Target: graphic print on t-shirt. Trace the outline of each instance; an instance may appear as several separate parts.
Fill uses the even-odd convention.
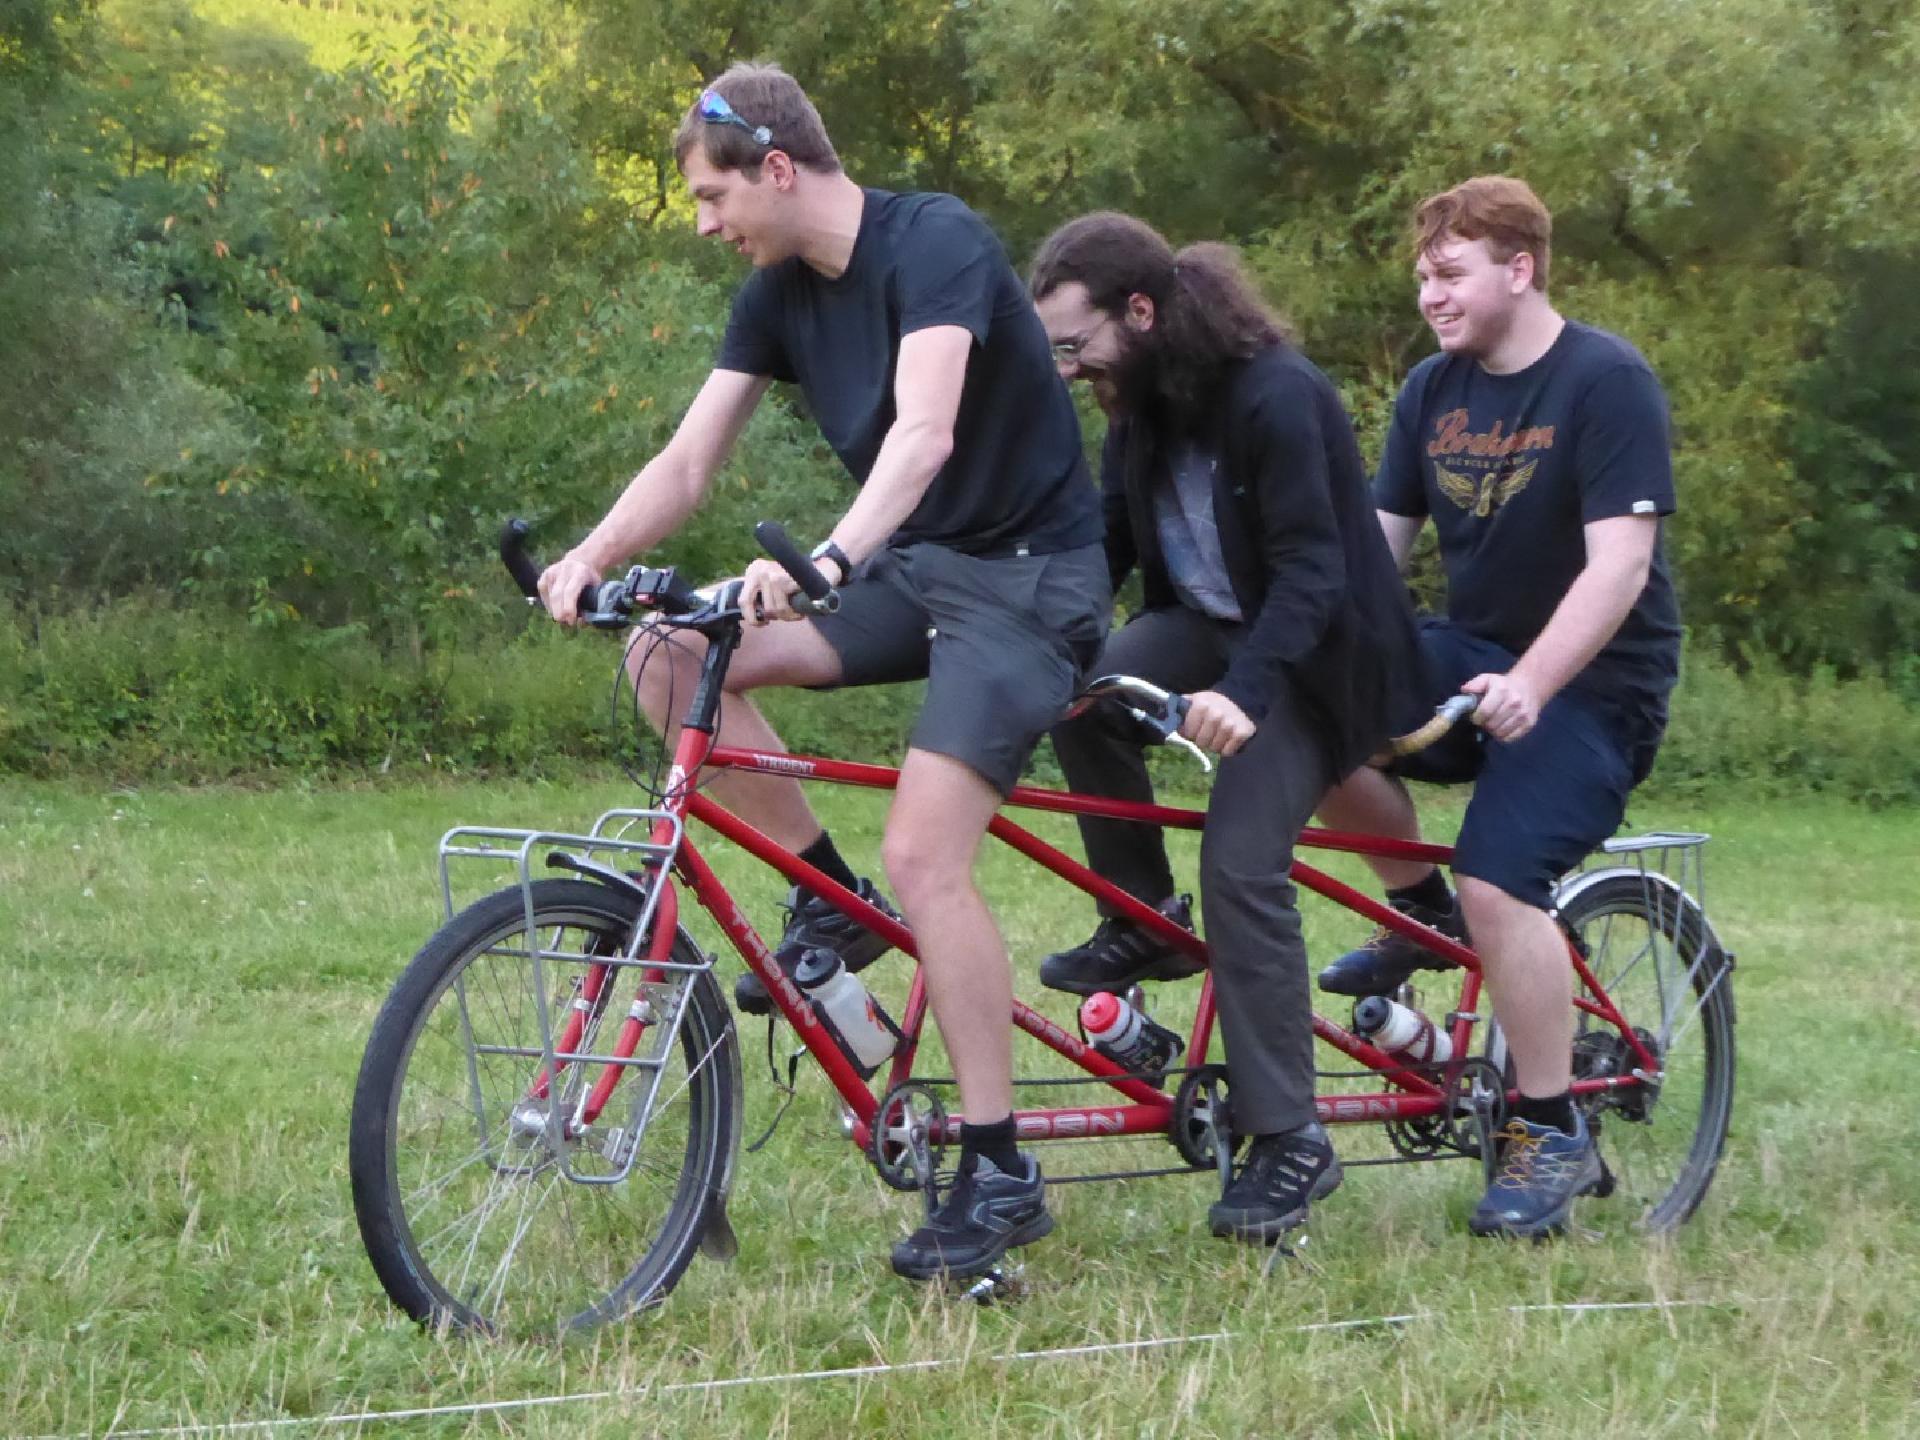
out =
[[[1522,492],[1533,478],[1541,452],[1553,449],[1556,426],[1531,426],[1503,434],[1504,421],[1497,419],[1486,433],[1474,433],[1469,429],[1470,417],[1466,408],[1455,408],[1435,420],[1435,435],[1425,448],[1433,460],[1436,487],[1448,499],[1477,518],[1486,518]]]

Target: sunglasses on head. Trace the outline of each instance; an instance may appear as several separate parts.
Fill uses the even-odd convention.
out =
[[[698,103],[698,112],[703,120],[709,123],[734,125],[746,131],[757,144],[768,147],[773,143],[770,129],[763,125],[752,125],[734,109],[726,99],[714,90],[708,89],[702,93]]]

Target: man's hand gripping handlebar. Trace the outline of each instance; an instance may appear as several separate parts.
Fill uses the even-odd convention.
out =
[[[1120,674],[1110,674],[1096,678],[1085,687],[1069,709],[1068,717],[1078,716],[1098,701],[1107,700],[1117,704],[1132,718],[1152,731],[1160,742],[1174,744],[1190,752],[1199,762],[1205,772],[1211,773],[1213,763],[1203,750],[1178,732],[1191,706],[1187,696],[1167,691],[1137,677]]]
[[[663,569],[635,565],[622,577],[582,587],[576,604],[581,623],[606,630],[630,626],[635,611],[656,611],[663,619],[688,624],[738,617],[741,583],[737,578],[699,589],[686,584],[671,566]],[[755,527],[755,536],[770,557],[781,565],[801,589],[790,603],[800,614],[829,614],[838,609],[839,596],[820,571],[801,553],[778,523],[765,520]],[[530,526],[517,517],[504,525],[499,544],[500,557],[531,606],[541,604],[539,585],[542,569],[526,549]]]

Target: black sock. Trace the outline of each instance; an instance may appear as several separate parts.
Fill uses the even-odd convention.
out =
[[[1534,1097],[1522,1093],[1512,1111],[1516,1116],[1532,1124],[1549,1126],[1569,1135],[1575,1131],[1577,1124],[1570,1090],[1550,1097]]]
[[[1442,914],[1450,912],[1454,907],[1454,898],[1441,871],[1436,866],[1420,881],[1412,885],[1386,891],[1387,898],[1396,908],[1404,910],[1408,904],[1416,904]]]
[[[1013,1117],[1009,1115],[998,1122],[982,1125],[962,1122],[961,1131],[962,1156],[971,1153],[983,1156],[1004,1172],[1022,1176],[1025,1172],[1016,1144],[1016,1129]]]
[[[850,890],[858,890],[858,880],[838,851],[830,835],[824,829],[819,838],[802,851],[797,852],[799,858]]]

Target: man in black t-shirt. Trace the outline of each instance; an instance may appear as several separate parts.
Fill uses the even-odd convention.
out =
[[[717,743],[777,751],[782,746],[745,693],[770,683],[816,687],[927,677],[927,698],[910,738],[884,840],[884,866],[917,940],[931,1003],[954,1066],[966,1122],[962,1125],[960,1176],[928,1223],[895,1246],[892,1264],[899,1274],[919,1278],[981,1274],[1013,1247],[1049,1233],[1039,1166],[1016,1148],[1011,1114],[1011,975],[1004,944],[972,880],[972,864],[990,818],[1097,653],[1110,605],[1098,510],[1065,386],[1053,369],[1044,331],[989,228],[959,200],[860,188],[843,170],[800,85],[774,65],[734,65],[692,107],[675,138],[701,234],[729,242],[755,269],[737,296],[716,366],[664,451],[644,468],[583,544],[542,576],[541,593],[556,620],[573,622],[581,588],[607,568],[669,536],[697,504],[766,389],[774,380],[797,382],[825,437],[861,487],[849,509],[813,555],[831,583],[841,588],[839,612],[792,623],[750,627],[732,663]],[[855,877],[807,805],[798,782],[769,776],[719,775],[714,790],[738,813],[829,879],[877,903],[871,883]],[[789,903],[794,915],[776,955],[788,974],[806,950],[826,946],[857,970],[885,943],[797,885]],[[800,621],[791,603],[796,586],[778,564],[756,559],[745,572],[744,607],[769,621]],[[683,641],[668,665],[646,667],[638,688],[651,717],[664,728],[675,684],[684,695],[699,656]],[[756,981],[737,990],[743,1008],[767,1008]]]
[[[1184,736],[1223,755],[1210,796],[1200,853],[1200,888],[1237,1133],[1251,1140],[1238,1171],[1208,1214],[1213,1234],[1269,1244],[1306,1220],[1310,1205],[1337,1187],[1342,1172],[1315,1107],[1311,989],[1290,867],[1296,838],[1329,787],[1372,755],[1417,696],[1414,616],[1368,500],[1364,467],[1351,424],[1331,382],[1291,343],[1227,246],[1199,243],[1176,253],[1154,229],[1131,217],[1106,211],[1074,219],[1043,243],[1029,281],[1063,373],[1091,384],[1110,420],[1101,473],[1109,573],[1115,584],[1139,567],[1145,604],[1107,643],[1098,670],[1134,675],[1189,697]],[[1073,993],[1123,992],[1138,981],[1191,975],[1196,967],[1137,918],[1109,911],[1087,943],[1044,960],[1042,982]],[[1138,733],[1123,716],[1097,708],[1054,727],[1054,747],[1074,791],[1150,804],[1154,796]],[[1189,924],[1187,899],[1176,896],[1161,831],[1135,822],[1081,819],[1089,867],[1182,926]]]
[[[1619,827],[1629,792],[1650,771],[1677,675],[1680,633],[1676,603],[1660,542],[1661,518],[1675,509],[1665,396],[1643,357],[1623,339],[1561,318],[1546,296],[1551,216],[1526,184],[1507,177],[1478,177],[1426,201],[1416,216],[1420,305],[1442,348],[1415,368],[1400,393],[1374,489],[1380,520],[1396,558],[1403,562],[1425,520],[1433,519],[1448,585],[1447,618],[1422,627],[1437,700],[1459,690],[1481,697],[1473,719],[1432,749],[1393,766],[1394,774],[1476,784],[1455,849],[1458,908],[1436,868],[1419,861],[1376,862],[1395,908],[1454,935],[1464,926],[1482,960],[1521,1096],[1504,1134],[1505,1161],[1469,1223],[1474,1233],[1535,1236],[1563,1229],[1572,1199],[1599,1184],[1604,1168],[1570,1089],[1574,1010],[1566,945],[1549,913],[1555,880]],[[1320,814],[1334,827],[1418,838],[1416,816],[1404,788],[1386,774],[1364,770],[1328,799]],[[1321,987],[1344,994],[1391,993],[1427,954],[1385,931],[1323,972]]]

